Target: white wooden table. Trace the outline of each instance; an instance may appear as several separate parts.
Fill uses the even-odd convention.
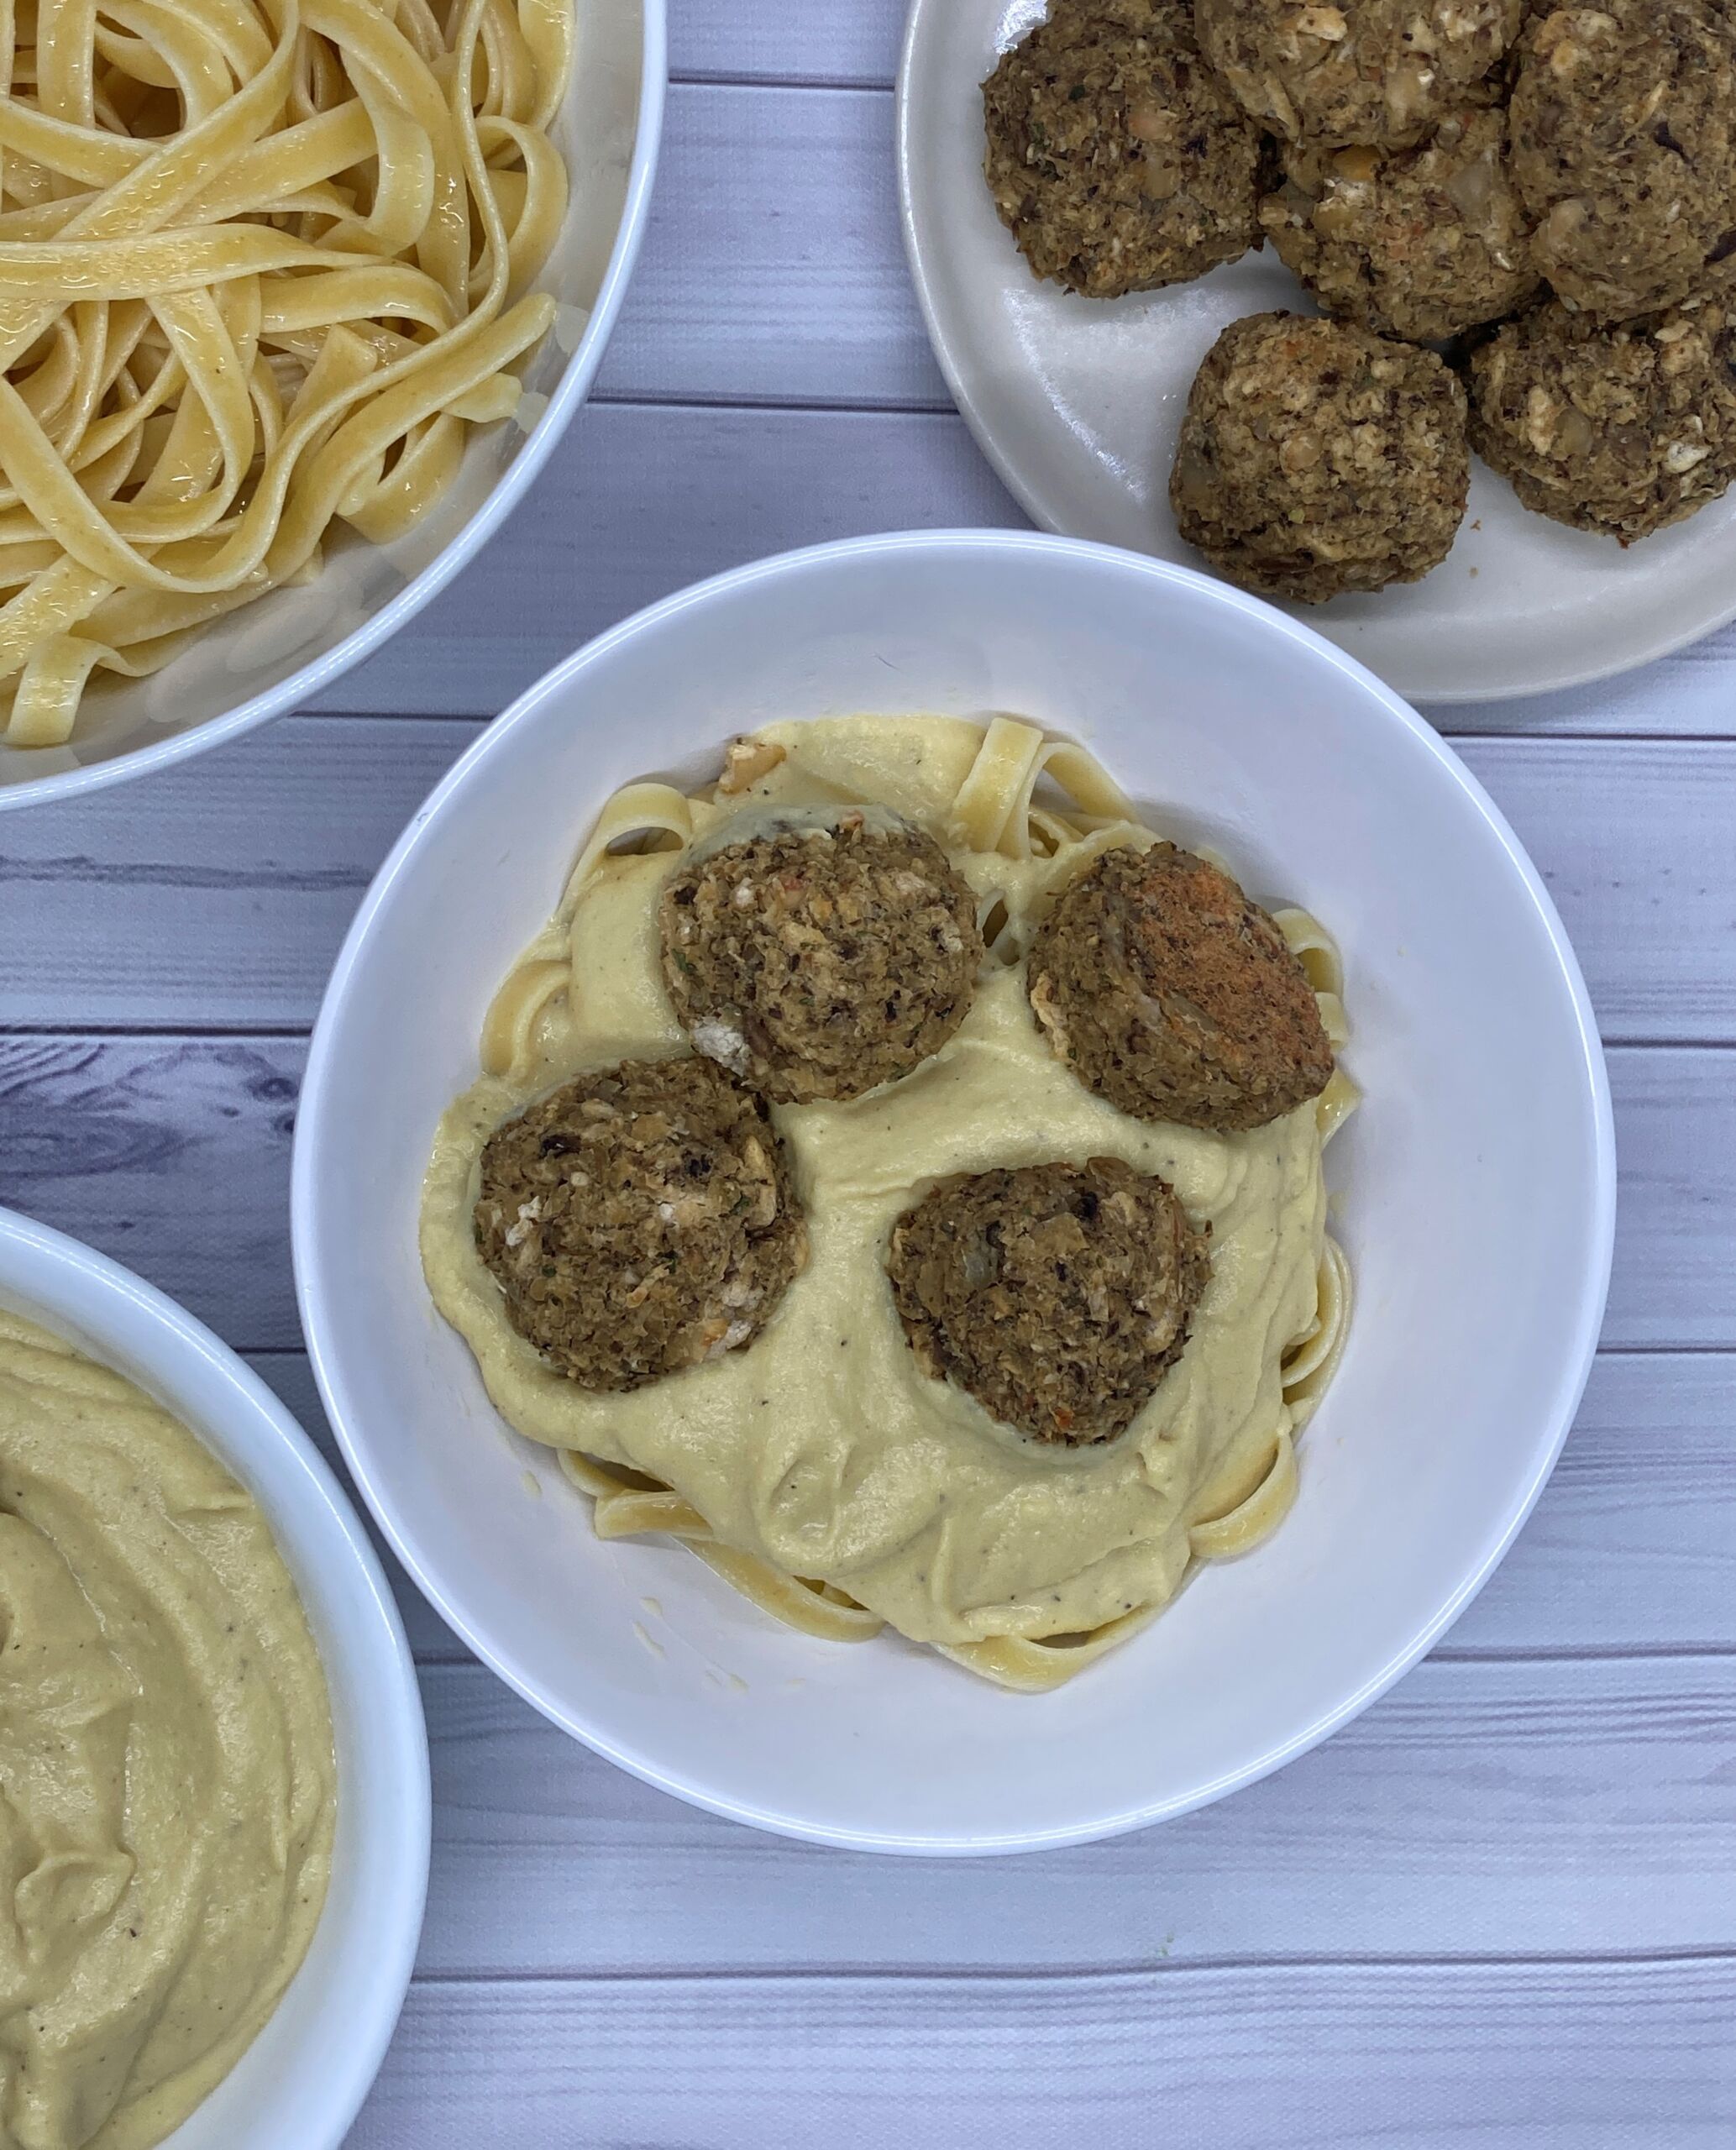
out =
[[[1404,2150],[1731,2150],[1736,2123],[1736,634],[1592,692],[1451,714],[1450,733],[1532,847],[1579,947],[1611,1049],[1624,1203],[1605,1347],[1566,1458],[1518,1548],[1445,1647],[1352,1728],[1272,1780],[1191,1819],[1091,1849],[1009,1862],[905,1863],[802,1848],[700,1815],[627,1779],[543,1724],[404,1591],[428,1708],[437,1802],[433,1887],[418,1978],[384,2074],[352,2138],[358,2150],[756,2150],[842,2139],[854,2150],[1327,2150],[1372,2142]],[[896,233],[891,141],[898,0],[674,0],[675,84],[652,235],[595,400],[511,527],[446,598],[323,706],[165,776],[0,823],[0,1195],[140,1268],[240,1347],[323,1439],[291,1301],[286,1193],[297,1080],[325,971],[369,877],[416,804],[489,715],[595,630],[698,575],[798,543],[886,527],[1019,522],[948,405],[909,293]]]

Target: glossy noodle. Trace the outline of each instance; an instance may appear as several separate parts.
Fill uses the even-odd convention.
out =
[[[527,291],[553,247],[567,206],[566,169],[548,134],[573,64],[572,0],[0,0],[0,739],[16,747],[65,742],[92,674],[148,674],[216,617],[315,573],[338,525],[384,543],[414,526],[454,476],[469,427],[510,415],[521,393],[511,369],[550,328],[554,302]]]

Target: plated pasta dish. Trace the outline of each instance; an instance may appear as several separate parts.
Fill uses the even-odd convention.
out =
[[[1247,1551],[1281,1523],[1298,1491],[1295,1442],[1336,1366],[1349,1317],[1349,1272],[1328,1230],[1324,1150],[1358,1097],[1338,1060],[1347,1034],[1335,944],[1304,910],[1261,909],[1219,862],[1166,841],[1086,751],[1020,720],[863,716],[772,724],[729,747],[721,781],[698,794],[653,780],[617,792],[585,843],[553,918],[511,971],[485,1020],[480,1078],[442,1120],[425,1185],[420,1240],[428,1286],[511,1425],[556,1450],[605,1538],[672,1534],[765,1610],[816,1636],[863,1640],[887,1626],[1009,1688],[1052,1688],[1127,1638],[1170,1601],[1193,1564]]]
[[[92,676],[155,672],[213,619],[319,571],[324,549],[343,529],[382,544],[410,530],[454,477],[469,427],[510,415],[520,399],[514,368],[552,325],[554,301],[527,291],[555,242],[568,201],[567,169],[548,135],[573,65],[572,0],[187,0],[97,9],[86,0],[29,0],[0,15],[0,737],[12,747],[54,747],[68,739]]]

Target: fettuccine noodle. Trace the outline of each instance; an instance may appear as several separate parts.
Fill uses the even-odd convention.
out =
[[[0,0],[0,689],[11,702],[0,737],[10,747],[55,746],[68,738],[93,671],[139,677],[159,669],[212,620],[315,572],[338,523],[377,543],[397,538],[428,511],[455,474],[469,427],[510,415],[521,392],[512,369],[550,328],[553,300],[527,291],[559,234],[567,202],[567,170],[548,134],[573,64],[572,0]]]

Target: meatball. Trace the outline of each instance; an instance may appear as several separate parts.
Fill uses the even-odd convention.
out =
[[[896,1304],[910,1346],[926,1374],[954,1381],[997,1419],[1039,1439],[1078,1445],[1107,1440],[1125,1431],[1181,1353],[1209,1273],[1206,1233],[1194,1230],[1167,1183],[1115,1159],[1095,1158],[1083,1167],[1059,1163],[990,1171],[939,1184],[895,1224],[887,1262]]]
[[[1031,1007],[1055,1051],[1086,1086],[1128,1114],[1226,1133],[1260,1127],[1293,1110],[1324,1090],[1335,1060],[1307,975],[1276,924],[1226,873],[1167,842],[1142,852],[1120,847],[1106,852],[1062,894],[1035,937],[1028,969]]]
[[[1508,169],[1504,113],[1484,102],[1461,105],[1419,148],[1384,152],[1364,146],[1329,150],[1291,145],[1282,155],[1283,186],[1261,204],[1261,223],[1280,257],[1329,314],[1409,341],[1443,340],[1512,313],[1534,293],[1539,280],[1529,258],[1530,223]]]
[[[968,1012],[983,951],[973,894],[932,838],[889,814],[849,810],[828,826],[788,826],[689,857],[666,887],[659,908],[664,977],[674,1009],[696,1047],[784,1104],[850,1099],[909,1072],[952,1038]]]
[[[1526,506],[1571,527],[1617,537],[1624,545],[1691,515],[1726,490],[1736,475],[1736,313],[1725,302],[1707,299],[1602,328],[1554,302],[1537,307],[1478,349],[1469,361],[1471,440],[1487,462],[1510,480]]]
[[[1200,46],[1249,115],[1286,139],[1328,148],[1359,144],[1395,148],[1418,143],[1448,115],[1470,87],[1490,75],[1519,34],[1526,0],[1337,0],[1337,4],[1307,4],[1305,0],[1194,0]]]
[[[751,1343],[806,1261],[807,1233],[764,1103],[709,1060],[624,1061],[567,1083],[496,1129],[483,1151],[474,1224],[479,1253],[503,1293],[508,1320],[559,1373],[592,1391],[627,1392]]]
[[[1670,305],[1705,286],[1708,270],[1736,248],[1736,61],[1729,25],[1701,0],[1599,0],[1597,7],[1565,7],[1539,15],[1522,40],[1509,118],[1514,179],[1539,227],[1533,248],[1538,268],[1565,302],[1602,321],[1626,319]]]
[[[1383,340],[1357,327],[1274,313],[1234,322],[1209,352],[1189,393],[1169,490],[1180,533],[1227,577],[1261,593],[1310,603],[1420,579],[1447,556],[1464,516],[1470,484],[1464,391],[1450,369],[1434,353]]]
[[[1199,59],[1187,0],[1056,0],[1052,13],[1003,57],[983,87],[987,132],[986,176],[998,210],[1035,275],[1094,297],[1112,297],[1196,278],[1259,243],[1256,210],[1261,138]]]

